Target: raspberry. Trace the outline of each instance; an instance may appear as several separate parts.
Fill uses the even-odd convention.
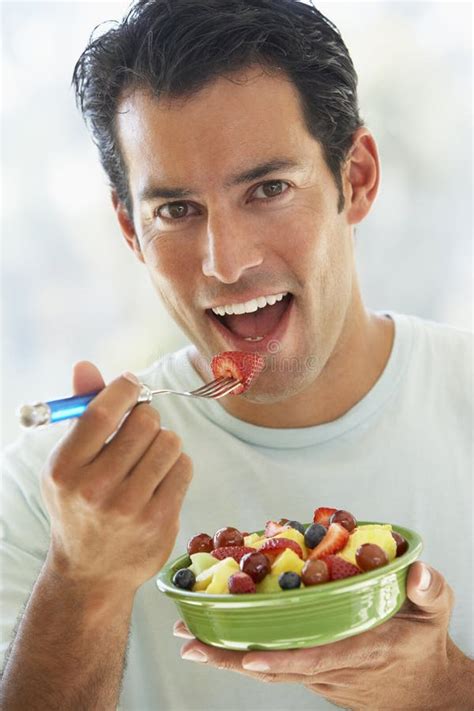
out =
[[[356,575],[360,573],[360,569],[336,555],[328,555],[322,559],[326,564],[329,570],[331,580],[335,580],[342,579]]]
[[[228,588],[230,593],[233,594],[252,593],[256,592],[256,586],[254,582],[251,577],[247,574],[243,572],[236,572],[229,577],[228,582]]]
[[[248,553],[255,552],[255,548],[250,547],[246,546],[226,546],[224,547],[217,548],[211,551],[211,555],[217,559],[222,560],[228,557],[232,557],[238,564],[242,556]]]

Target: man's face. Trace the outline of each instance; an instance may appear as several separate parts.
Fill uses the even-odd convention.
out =
[[[216,352],[231,350],[258,351],[267,357],[267,367],[246,397],[253,402],[277,402],[304,390],[319,376],[341,336],[353,295],[353,265],[352,234],[346,211],[337,212],[338,192],[319,145],[305,127],[297,92],[285,76],[255,69],[242,72],[230,79],[220,78],[189,99],[159,100],[141,91],[123,99],[117,121],[119,139],[129,172],[129,184],[134,207],[134,231],[142,252],[137,255],[144,261],[167,310],[208,363]],[[214,316],[212,306],[239,305],[259,297],[286,294],[284,299],[248,315]]]

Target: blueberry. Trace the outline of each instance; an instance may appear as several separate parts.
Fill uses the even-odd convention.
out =
[[[285,525],[285,526],[293,528],[297,530],[304,535],[305,531],[305,529],[304,525],[299,522],[294,520],[289,520]]]
[[[174,575],[172,581],[174,585],[178,587],[183,589],[190,590],[194,586],[195,580],[195,576],[192,570],[188,568],[182,568],[177,571]]]
[[[299,588],[301,584],[301,578],[297,573],[293,572],[285,572],[279,575],[278,581],[281,589],[286,590]]]
[[[313,549],[317,546],[327,533],[327,529],[321,524],[311,524],[306,530],[304,536],[305,545],[309,548]]]

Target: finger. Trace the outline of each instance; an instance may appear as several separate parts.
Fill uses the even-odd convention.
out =
[[[181,650],[181,658],[188,661],[203,663],[207,663],[218,668],[236,671],[243,673],[242,660],[245,653],[231,650],[225,650],[205,644],[195,639],[184,644]]]
[[[321,662],[323,658],[319,648],[309,648],[300,650],[276,651],[269,653],[252,653],[246,654],[242,662],[243,668],[251,671],[276,674],[287,673],[294,674],[298,674],[306,677],[313,676],[318,672],[328,670],[327,660],[322,667]]]
[[[252,653],[235,652],[230,650],[222,650],[207,646],[199,642],[193,642],[183,646],[181,657],[193,661],[205,661],[214,666],[235,671],[259,678],[266,677],[288,677],[297,678],[301,684],[303,680],[309,683],[309,671],[308,667],[303,674],[302,666],[293,664],[291,668],[284,664],[283,660],[289,658],[290,652],[284,651],[280,652],[276,651],[264,654],[259,653],[258,657]],[[293,671],[297,665],[298,672]],[[278,658],[278,662],[272,661]],[[293,652],[298,650],[290,650]]]
[[[424,612],[426,617],[430,619],[437,618],[445,618],[449,619],[454,602],[454,593],[442,574],[438,571],[420,561],[417,561],[411,565],[408,575],[407,582],[407,595],[409,599],[413,603]]]
[[[246,670],[276,674],[295,674],[310,677],[333,670],[359,666],[362,662],[361,651],[368,645],[360,645],[357,638],[350,638],[330,644],[307,648],[267,652],[255,652],[247,653],[243,660],[243,666]]]
[[[73,392],[75,395],[79,395],[94,391],[103,389],[105,386],[105,382],[98,368],[92,363],[88,361],[79,361],[73,365]]]
[[[182,620],[178,620],[178,621],[174,623],[173,630],[173,635],[180,638],[189,639],[195,639],[194,635],[190,631]]]
[[[159,412],[150,405],[143,403],[133,409],[124,422],[119,431],[111,441],[106,444],[94,460],[91,470],[99,469],[107,473],[114,486],[137,466],[155,441],[161,429]]]
[[[247,653],[230,650],[225,650],[205,644],[194,638],[181,647],[181,659],[198,663],[205,663],[216,668],[223,670],[233,671],[266,683],[295,683],[309,685],[313,683],[313,679],[309,679],[306,675],[287,673],[273,673],[272,670],[259,672],[245,669],[242,664]],[[321,683],[334,683],[336,679],[332,672],[315,676],[315,681]],[[337,680],[343,678],[342,673],[338,675]],[[179,631],[184,628],[178,627]]]
[[[150,500],[156,489],[177,462],[182,452],[182,441],[174,431],[162,429],[155,436],[152,442],[139,461],[131,471],[129,476],[123,481],[118,496],[134,503],[141,508]]]
[[[181,453],[179,458],[159,484],[155,492],[146,507],[143,515],[153,521],[158,521],[165,531],[169,528],[174,529],[178,532],[177,524],[179,521],[179,515],[184,497],[192,480],[193,468],[193,464],[191,459],[186,453]]]
[[[123,374],[104,389],[90,402],[86,410],[77,420],[73,428],[68,431],[61,443],[61,458],[71,464],[79,466],[83,466],[91,462],[101,450],[109,436],[115,432],[127,412],[136,404],[141,387],[138,381],[134,382],[129,378],[128,374]]]
[[[142,504],[150,498],[152,491],[145,487],[144,493],[139,497],[141,481],[138,481],[138,491],[131,491],[130,482],[135,467],[141,462],[160,433],[160,420],[158,412],[148,405],[141,404],[132,410],[117,434],[98,454],[89,467],[77,469],[76,480],[80,480],[80,488],[88,500],[98,503],[104,502],[109,498],[111,502],[119,504],[119,509],[123,511],[135,512],[137,508],[142,508]],[[120,503],[120,499],[125,499],[123,507]],[[148,479],[156,473],[150,472]],[[142,479],[146,485],[146,476]]]

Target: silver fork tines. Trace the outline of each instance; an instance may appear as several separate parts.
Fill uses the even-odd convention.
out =
[[[149,394],[152,396],[159,394],[173,394],[194,397],[217,399],[227,395],[241,385],[241,382],[231,378],[225,378],[221,377],[202,386],[192,391],[178,391],[166,389],[164,390],[150,390]]]

